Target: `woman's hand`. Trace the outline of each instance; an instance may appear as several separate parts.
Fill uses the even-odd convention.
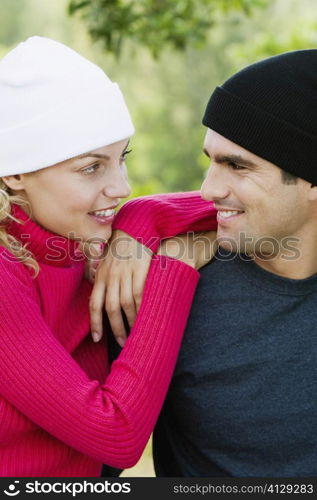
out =
[[[94,285],[89,304],[90,309],[91,329],[93,340],[97,343],[102,337],[103,333],[102,329],[103,309],[107,313],[112,331],[118,343],[122,347],[126,339],[126,332],[123,320],[121,308],[124,312],[130,327],[132,327],[141,303],[144,286],[150,265],[152,256],[152,252],[146,247],[139,243],[125,232],[119,230],[115,230],[106,249],[105,254],[99,264],[95,272]]]
[[[95,342],[99,341],[102,337],[103,333],[102,329],[103,311],[107,313],[114,336],[122,348],[127,336],[122,315],[122,308],[127,319],[129,326],[132,327],[139,309],[146,280],[152,257],[152,252],[126,233],[116,229],[113,234],[105,253],[95,272],[94,285],[90,300],[91,333]],[[160,245],[158,254],[164,255],[177,259],[198,270],[205,265],[214,257],[217,247],[215,231],[200,233],[189,233],[165,240]]]
[[[216,231],[207,231],[209,232],[195,233],[188,233],[164,240],[159,247],[158,254],[165,255],[182,261],[197,270],[207,264],[214,256],[218,247],[216,239]]]

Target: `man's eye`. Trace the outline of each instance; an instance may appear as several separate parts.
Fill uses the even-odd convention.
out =
[[[120,162],[124,162],[126,158],[126,157],[130,152],[131,154],[132,149],[128,150],[127,150],[124,152],[123,153],[121,156],[120,160],[122,161]]]
[[[230,162],[228,165],[234,170],[243,170],[245,167],[239,165],[233,162]]]
[[[101,165],[97,163],[82,170],[83,174],[88,175],[95,173],[99,168],[100,166]]]

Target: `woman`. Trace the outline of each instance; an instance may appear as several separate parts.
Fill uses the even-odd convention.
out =
[[[111,227],[119,200],[130,195],[125,166],[129,138],[133,133],[133,125],[119,88],[100,69],[69,48],[51,39],[32,37],[11,51],[0,63],[0,291],[1,338],[0,361],[0,475],[32,477],[83,476],[100,476],[102,463],[121,468],[131,467],[137,462],[152,431],[169,384],[198,277],[197,270],[207,259],[198,253],[191,259],[186,254],[177,259],[157,254],[152,259],[139,316],[119,357],[109,370],[105,339],[94,343],[89,333],[89,302],[92,286],[85,277],[85,249],[88,245],[107,241],[111,234]],[[144,209],[141,203],[129,225],[146,242],[150,231],[150,222],[143,228],[136,222]],[[191,228],[182,218],[174,228],[174,234]],[[204,214],[196,213],[197,221],[214,213],[204,205]]]

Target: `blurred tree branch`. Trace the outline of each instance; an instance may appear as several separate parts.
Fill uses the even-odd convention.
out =
[[[253,8],[266,5],[269,0],[70,0],[68,7],[68,14],[73,15],[79,13],[87,24],[88,30],[94,41],[101,40],[105,49],[119,56],[124,41],[128,39],[148,48],[156,59],[165,47],[169,46],[182,51],[189,45],[197,48],[204,46],[209,31],[217,21],[217,15],[221,13],[225,14],[232,10],[241,10],[249,16]]]

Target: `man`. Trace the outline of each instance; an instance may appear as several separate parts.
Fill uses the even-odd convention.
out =
[[[218,212],[218,233],[219,251],[214,260],[201,270],[201,276],[169,393],[154,434],[154,457],[156,473],[160,476],[234,476],[238,477],[257,476],[293,477],[317,475],[317,228],[317,49],[285,53],[256,63],[237,73],[214,91],[207,106],[203,122],[208,128],[203,149],[212,161],[201,191],[203,198],[214,202]]]

